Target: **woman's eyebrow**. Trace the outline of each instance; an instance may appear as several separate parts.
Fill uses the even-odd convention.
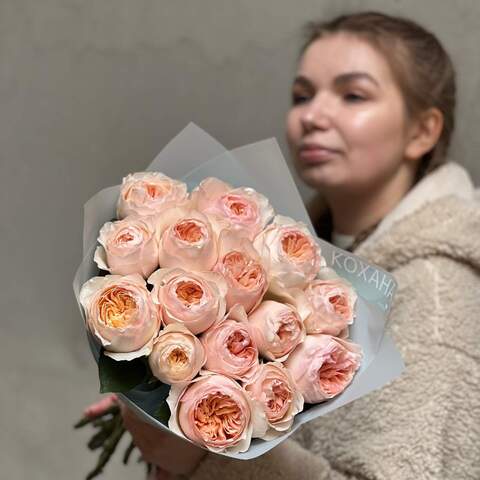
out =
[[[377,87],[381,87],[380,86],[377,80],[369,74],[365,72],[353,72],[348,72],[340,75],[335,78],[334,83],[335,85],[340,86],[355,80],[365,79],[376,85]]]
[[[295,77],[293,84],[294,85],[298,84],[304,87],[311,89],[313,88],[313,85],[311,81],[306,77],[302,75],[299,75]]]
[[[352,71],[354,72],[349,72],[338,75],[334,80],[334,84],[337,86],[342,86],[346,84],[355,80],[359,80],[364,79],[372,83],[379,88],[381,88],[377,80],[369,74],[365,72],[357,71]],[[306,77],[302,75],[297,75],[294,80],[293,85],[300,85],[304,87],[309,89],[313,89],[314,87],[313,83]]]

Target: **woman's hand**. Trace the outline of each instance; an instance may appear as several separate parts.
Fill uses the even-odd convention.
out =
[[[176,475],[188,475],[194,471],[207,452],[191,443],[172,434],[167,433],[148,424],[143,421],[131,410],[120,402],[121,411],[125,428],[131,433],[134,443],[140,451],[144,460],[160,468],[159,476],[154,478],[168,478],[168,473]]]
[[[88,418],[93,418],[101,416],[108,412],[114,406],[118,405],[118,396],[112,393],[104,397],[92,404],[85,408],[83,415]]]

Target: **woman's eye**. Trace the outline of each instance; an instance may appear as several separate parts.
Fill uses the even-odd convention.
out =
[[[350,103],[355,103],[360,102],[366,100],[366,98],[358,94],[354,93],[348,93],[343,96],[344,100]]]
[[[307,102],[310,98],[308,95],[300,94],[293,94],[292,97],[292,104],[294,105],[298,105]]]

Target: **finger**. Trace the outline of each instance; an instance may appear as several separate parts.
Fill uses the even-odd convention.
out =
[[[105,397],[87,407],[83,412],[84,416],[89,418],[94,417],[100,416],[107,410],[114,405],[118,403],[117,395],[113,394],[110,394]]]

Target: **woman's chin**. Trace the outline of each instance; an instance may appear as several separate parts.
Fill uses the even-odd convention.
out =
[[[298,173],[302,181],[306,183],[310,187],[316,190],[323,190],[333,188],[340,185],[338,175],[334,175],[334,172],[330,169],[325,165],[321,166],[317,166],[308,168],[299,169]]]

